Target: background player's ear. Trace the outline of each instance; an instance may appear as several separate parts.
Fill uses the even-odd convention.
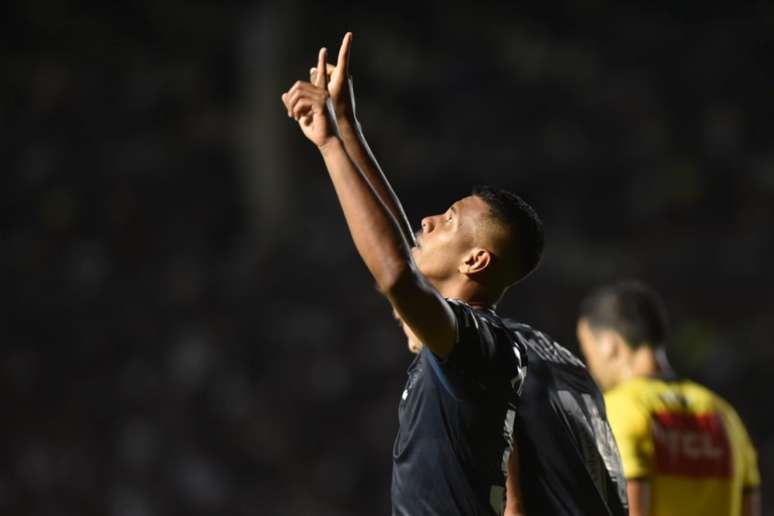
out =
[[[610,360],[616,357],[621,351],[621,347],[623,344],[621,336],[616,332],[611,330],[607,330],[602,332],[598,341],[600,353],[605,359]]]

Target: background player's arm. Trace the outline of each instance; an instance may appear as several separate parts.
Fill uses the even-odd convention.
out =
[[[761,493],[757,489],[753,491],[745,491],[745,492],[742,498],[742,516],[761,516]]]
[[[444,357],[451,351],[457,336],[455,316],[447,303],[416,268],[410,253],[408,243],[404,238],[397,222],[376,194],[367,180],[348,155],[342,142],[336,134],[326,106],[327,94],[324,74],[320,74],[315,85],[298,81],[282,98],[290,115],[296,119],[304,135],[318,147],[330,176],[356,248],[380,288],[402,319],[423,343],[439,356]],[[327,55],[326,49],[321,49],[318,62],[319,69],[325,66]]]
[[[756,451],[745,426],[738,414],[732,408],[731,413],[732,419],[740,430],[743,442],[742,453],[744,464],[742,472],[743,480],[742,516],[761,516],[760,482],[761,482]]]
[[[336,67],[326,63],[325,71],[327,78],[327,86],[338,125],[339,135],[348,154],[364,175],[379,198],[398,224],[405,239],[411,246],[415,245],[415,237],[407,217],[397,196],[388,181],[367,142],[356,114],[354,94],[352,80],[349,70],[349,63],[352,34],[347,32],[340,48]],[[320,67],[310,69],[310,82],[315,83]]]
[[[651,512],[651,487],[649,481],[642,479],[627,480],[627,493],[629,504],[629,516],[650,516]]]
[[[748,491],[744,493],[743,497],[742,516],[761,516],[761,506],[760,493],[757,489],[753,491]]]

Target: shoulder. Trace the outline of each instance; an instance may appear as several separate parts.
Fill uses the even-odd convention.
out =
[[[493,309],[477,309],[458,299],[448,299],[447,301],[456,319],[457,340],[453,349],[446,361],[447,364],[468,370],[477,369],[479,373],[493,374],[497,376],[505,376],[522,378],[524,374],[523,368],[526,364],[526,351],[523,346],[505,326],[498,314]]]
[[[659,388],[657,382],[645,377],[636,377],[621,383],[620,384],[605,392],[605,399],[616,400],[637,401],[643,403],[647,401],[647,398],[656,394]]]
[[[735,429],[744,429],[744,425],[740,417],[734,407],[723,397],[709,388],[695,382],[687,381],[695,393],[696,398],[700,396],[704,399],[702,401],[721,414],[724,419]]]
[[[479,337],[494,341],[506,341],[511,343],[516,340],[498,314],[493,309],[477,309],[458,299],[446,299],[456,318],[458,337],[461,340],[472,334],[478,334]]]
[[[453,298],[446,298],[446,301],[454,314],[457,321],[458,329],[462,327],[471,326],[479,329],[481,317],[473,307],[461,300]]]
[[[720,395],[707,387],[691,380],[686,380],[685,383],[692,394],[694,396],[706,402],[714,405],[719,410],[725,412],[736,413],[729,402]]]
[[[541,359],[552,363],[569,365],[580,368],[585,369],[585,364],[574,354],[569,350],[551,338],[551,336],[527,324],[510,319],[504,319],[503,323],[506,327],[514,336],[527,350],[531,351]]]
[[[612,422],[625,422],[632,423],[645,420],[652,408],[651,398],[655,395],[657,388],[648,378],[633,378],[605,392],[604,397],[608,416]]]

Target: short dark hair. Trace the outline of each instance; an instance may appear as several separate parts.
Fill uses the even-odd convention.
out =
[[[514,245],[514,259],[518,262],[512,266],[513,272],[510,283],[514,283],[524,278],[537,268],[542,256],[544,244],[544,238],[543,225],[535,210],[519,196],[507,190],[487,185],[475,186],[471,194],[484,201],[489,208],[493,217],[511,231],[516,238]]]
[[[579,317],[586,320],[592,329],[611,329],[617,331],[627,340],[629,345],[635,348],[645,345],[656,348],[664,345],[668,335],[668,324],[665,306],[656,292],[641,282],[628,280],[599,288],[593,291],[581,302]]]

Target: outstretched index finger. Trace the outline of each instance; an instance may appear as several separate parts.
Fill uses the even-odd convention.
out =
[[[325,70],[327,59],[327,49],[324,47],[320,49],[318,60],[318,64],[317,68],[318,72],[321,70]],[[326,78],[327,78],[325,73],[318,73],[315,82],[315,86],[322,88],[326,88]]]
[[[344,76],[348,76],[349,72],[349,67],[350,51],[352,39],[352,32],[347,32],[344,37],[339,51],[338,59],[336,67],[336,71],[343,74]]]

